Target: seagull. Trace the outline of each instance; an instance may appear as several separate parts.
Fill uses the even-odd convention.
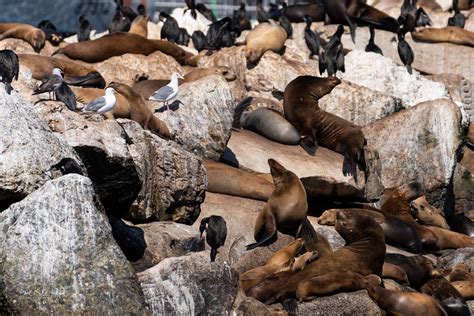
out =
[[[34,90],[32,95],[35,95],[47,92],[49,93],[52,92],[60,86],[63,82],[63,71],[59,68],[54,68],[52,72],[52,76],[47,79],[47,80],[43,81],[39,87]]]
[[[165,86],[162,87],[153,93],[149,98],[149,100],[153,101],[157,101],[164,102],[164,103],[169,111],[168,101],[174,98],[178,93],[178,83],[179,85],[178,79],[184,79],[183,76],[178,73],[173,73],[171,76],[171,80],[169,84]]]
[[[115,88],[109,87],[105,89],[105,96],[100,97],[93,100],[87,104],[86,104],[82,110],[82,112],[91,113],[97,113],[102,114],[106,112],[110,111],[114,109],[116,102],[115,92],[116,94]]]

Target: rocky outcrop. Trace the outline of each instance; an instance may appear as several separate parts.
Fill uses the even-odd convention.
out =
[[[51,167],[59,162],[64,158],[71,158],[81,165],[81,162],[75,151],[65,141],[51,133],[47,125],[39,118],[35,114],[33,106],[15,92],[8,96],[2,84],[0,84],[0,199],[0,210],[4,209],[12,203],[20,200],[34,191],[53,176],[50,171]]]
[[[210,263],[209,252],[200,252],[181,257],[168,258],[151,268],[138,274],[145,298],[153,315],[196,315],[200,314],[215,315],[228,315],[237,292],[238,277],[235,271],[226,262],[218,262]]]
[[[453,176],[453,190],[455,201],[455,211],[465,212],[474,209],[474,150],[466,146],[465,146],[463,150],[462,157],[456,166]]]
[[[364,127],[363,131],[369,145],[379,152],[381,164],[381,181],[386,188],[399,186],[412,181],[418,181],[422,183],[427,191],[430,203],[438,207],[442,207],[444,203],[445,189],[449,182],[456,164],[456,155],[461,142],[461,114],[459,109],[452,101],[440,99],[435,101],[421,103],[414,107],[399,112]]]
[[[473,271],[474,269],[474,248],[461,248],[459,249],[446,251],[439,259],[439,266],[445,269],[451,268],[455,265],[459,263],[463,263],[469,266],[470,270]]]
[[[121,314],[146,312],[144,298],[133,269],[113,239],[111,229],[102,207],[96,198],[91,181],[87,178],[79,175],[67,175],[60,178],[50,181],[20,202],[15,204],[0,214],[0,266],[4,295],[15,311],[20,314],[63,314],[67,313],[88,314],[106,313],[113,310]]]
[[[176,100],[169,106],[174,110],[167,111],[162,103],[150,101],[149,104],[153,106],[155,110],[163,111],[155,114],[165,122],[170,129],[175,141],[185,149],[190,152],[204,158],[209,158],[214,160],[218,160],[224,150],[230,135],[232,124],[235,101],[229,86],[225,79],[220,76],[208,76],[199,80],[181,85]]]

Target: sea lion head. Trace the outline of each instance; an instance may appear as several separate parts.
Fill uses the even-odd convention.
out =
[[[45,44],[46,36],[44,32],[42,30],[38,29],[34,31],[32,37],[31,44],[33,47],[35,52],[38,53],[39,53],[44,46]]]
[[[231,69],[228,67],[222,66],[218,66],[216,67],[215,68],[215,73],[223,76],[226,80],[227,81],[232,81],[236,80],[237,77],[235,72]]]
[[[259,61],[259,60],[262,56],[264,52],[263,53],[263,48],[251,49],[247,48],[246,50],[246,54],[245,54],[247,61],[251,63],[255,63]]]
[[[423,222],[423,224],[435,226],[450,230],[450,228],[447,223],[441,210],[435,207],[428,203],[424,195],[410,202],[410,214],[414,217],[418,219]]]
[[[286,169],[279,163],[276,160],[272,159],[268,159],[268,165],[269,163],[271,173],[275,186],[277,189],[282,187],[298,178],[294,173]]]
[[[356,213],[356,212],[348,210],[341,210],[337,212],[336,217],[335,229],[341,236],[345,240],[347,244],[357,241],[365,237],[376,237],[380,238],[384,241],[384,233],[380,225],[373,219],[366,215]]]

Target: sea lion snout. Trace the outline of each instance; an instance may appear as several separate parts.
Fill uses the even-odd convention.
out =
[[[270,167],[271,173],[273,177],[280,175],[287,170],[279,163],[275,160],[270,158],[269,160],[268,158],[268,163]]]

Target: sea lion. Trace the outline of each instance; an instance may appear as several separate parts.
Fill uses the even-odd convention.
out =
[[[365,289],[370,282],[378,285],[381,284],[381,278],[376,275],[363,276],[357,273],[349,271],[344,272],[332,272],[301,281],[298,286],[296,292],[296,298],[300,301],[309,301],[319,296],[323,296],[335,294],[341,292],[350,292]]]
[[[195,69],[184,75],[184,79],[179,81],[179,84],[194,81],[207,76],[214,75],[220,75],[224,77],[227,81],[232,81],[236,79],[236,75],[234,71],[228,67],[222,66],[212,66],[214,67],[200,68]],[[137,82],[133,85],[133,89],[142,96],[147,99],[156,91],[169,83],[169,80],[142,80]]]
[[[81,63],[69,60],[30,54],[19,54],[18,56],[21,65],[31,70],[33,78],[37,80],[44,80],[50,76],[54,68],[60,68],[64,74],[64,79],[67,84],[85,87],[105,88],[105,80],[95,68]]]
[[[208,182],[207,191],[212,192],[254,199],[256,200],[267,201],[271,194],[275,188],[271,179],[266,179],[258,174],[245,171],[220,163],[205,159],[204,162],[207,174]],[[268,176],[268,174],[264,174],[264,176]]]
[[[437,300],[444,309],[449,315],[470,315],[469,309],[464,299],[460,293],[453,286],[450,282],[443,277],[440,277],[427,281],[420,289],[422,293],[429,295]]]
[[[385,289],[378,285],[372,284],[368,284],[367,289],[370,297],[380,308],[393,315],[411,315],[415,313],[418,315],[431,315],[436,316],[447,315],[443,309],[435,299],[425,294],[410,292],[405,292]]]
[[[433,262],[427,258],[420,255],[411,257],[405,256],[401,254],[387,253],[385,256],[385,263],[389,263],[397,266],[404,271],[407,277],[410,284],[413,288],[418,289],[432,277],[440,275],[440,273],[435,267]]]
[[[474,247],[474,238],[465,235],[460,233],[455,232],[445,229],[434,226],[425,226],[432,231],[437,238],[436,248],[434,248],[438,250],[447,249],[455,249],[467,247]]]
[[[460,212],[458,213],[453,215],[447,218],[448,223],[451,230],[472,237],[474,237],[474,224],[472,220],[465,216],[464,212]]]
[[[451,283],[454,288],[459,292],[464,299],[469,300],[474,298],[474,282],[472,281],[455,281]]]
[[[474,33],[457,27],[449,26],[442,28],[422,28],[412,33],[412,38],[418,41],[434,43],[446,42],[459,45],[471,46],[472,48],[474,45]]]
[[[394,264],[388,262],[384,262],[382,276],[385,279],[390,279],[394,280],[400,284],[403,285],[408,286],[411,284],[410,283],[406,274],[404,270],[400,267]]]
[[[356,180],[357,174],[356,162],[365,171],[366,168],[363,148],[366,142],[361,128],[344,119],[323,110],[318,107],[318,100],[333,90],[333,89],[342,82],[337,77],[323,78],[308,76],[299,76],[288,84],[284,91],[284,113],[289,122],[293,124],[299,131],[303,138],[300,144],[309,154],[314,155],[318,145],[322,146],[342,154],[344,156],[343,171],[345,175],[352,174]]]
[[[271,303],[290,295],[295,295],[299,284],[302,281],[332,272],[343,272],[350,271],[366,276],[371,274],[382,275],[382,270],[386,248],[382,228],[370,217],[344,210],[337,212],[336,230],[342,237],[346,241],[346,245],[338,250],[334,251],[307,265],[304,270],[296,272],[283,272],[249,289],[247,295],[255,298],[265,303]]]
[[[390,188],[385,190],[381,198],[380,205],[381,203],[381,210],[390,214],[398,218],[415,229],[422,243],[423,248],[432,249],[437,249],[436,245],[438,241],[437,236],[430,230],[428,228],[417,223],[410,213],[410,202],[421,196],[424,192],[423,186],[417,182],[410,182],[412,183],[395,188]]]
[[[277,240],[277,231],[297,237],[301,235],[305,239],[305,243],[315,250],[314,240],[310,239],[316,236],[309,236],[308,230],[314,230],[307,219],[307,213],[308,209],[306,192],[303,185],[298,177],[292,172],[286,169],[274,159],[269,159],[268,162],[274,183],[275,189],[272,193],[263,209],[261,209],[255,223],[254,235],[256,242],[247,246],[247,250],[253,249],[257,247],[270,245]]]
[[[257,63],[266,51],[271,50],[278,53],[282,50],[285,42],[287,38],[287,34],[285,30],[280,26],[273,21],[271,19],[269,23],[260,23],[250,31],[247,35],[245,40],[246,46],[245,55],[248,62],[253,63]]]
[[[0,40],[7,38],[12,38],[21,39],[29,43],[33,48],[36,53],[39,53],[44,46],[46,37],[45,33],[40,29],[28,24],[20,23],[0,23]]]
[[[460,281],[469,281],[474,282],[474,276],[470,272],[470,268],[466,264],[460,263],[454,266],[448,276],[448,280],[451,282]]]
[[[423,195],[414,200],[410,202],[410,207],[412,216],[420,221],[421,224],[440,227],[446,229],[450,229],[443,214],[441,210],[430,205],[425,196]]]
[[[176,44],[162,40],[152,40],[146,39],[136,34],[117,32],[89,41],[74,43],[68,45],[55,51],[52,55],[63,54],[72,59],[77,60],[81,60],[90,63],[95,63],[100,62],[112,57],[122,55],[127,53],[148,55],[156,51],[160,51],[172,57],[183,65],[188,54]]]
[[[313,21],[317,22],[321,22],[325,20],[325,13],[324,6],[320,3],[316,3],[312,4],[297,4],[291,5],[286,7],[284,14],[289,20],[290,22],[295,23],[305,22],[305,16],[307,15],[311,17]]]
[[[147,38],[148,32],[148,25],[147,27],[148,20],[148,16],[139,15],[132,21],[130,29],[128,32],[131,33],[142,36],[142,37]]]
[[[383,229],[386,243],[393,246],[402,248],[414,253],[421,253],[422,249],[420,240],[416,232],[413,228],[396,217],[379,210],[373,210],[354,208],[349,208],[348,210],[372,217]],[[334,225],[336,217],[337,209],[329,209],[324,212],[318,220],[318,223],[322,225]]]
[[[234,127],[243,128],[257,133],[269,139],[279,143],[290,145],[295,145],[299,143],[300,137],[298,130],[290,123],[278,112],[269,108],[261,107],[258,108],[253,111],[244,111],[250,104],[253,98],[249,97],[239,103],[234,110]]]

